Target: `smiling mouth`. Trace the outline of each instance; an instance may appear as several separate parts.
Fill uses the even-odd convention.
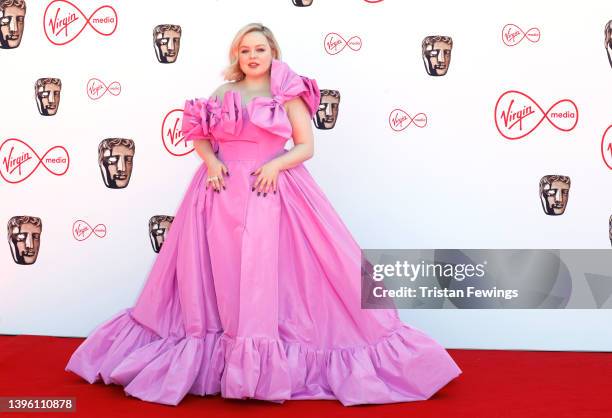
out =
[[[259,66],[259,64],[257,63],[252,63],[248,64],[248,67],[253,68],[255,68]]]
[[[116,180],[123,180],[127,179],[127,175],[115,175],[114,178]]]

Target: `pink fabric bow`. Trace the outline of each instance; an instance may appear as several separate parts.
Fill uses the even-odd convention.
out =
[[[320,102],[320,91],[315,80],[296,74],[286,63],[273,58],[271,66],[271,92],[274,97],[256,97],[247,104],[247,111],[251,122],[257,126],[281,137],[288,138],[292,135],[291,124],[283,104],[288,100],[300,95],[308,107],[311,119],[315,114]]]

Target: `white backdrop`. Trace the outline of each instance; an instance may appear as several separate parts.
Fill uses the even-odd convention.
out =
[[[603,26],[612,16],[612,7],[600,1],[541,3],[519,0],[491,7],[490,2],[463,1],[413,2],[390,0],[371,5],[362,0],[314,0],[311,7],[297,8],[289,0],[134,2],[123,1],[75,2],[88,17],[100,5],[111,4],[118,13],[116,33],[105,38],[88,27],[75,40],[63,46],[52,45],[43,33],[43,13],[48,1],[29,1],[22,44],[14,50],[0,50],[2,93],[0,103],[0,139],[21,138],[41,155],[55,144],[67,147],[71,164],[65,176],[54,176],[41,166],[24,182],[12,185],[0,180],[0,221],[24,214],[42,217],[41,249],[36,263],[25,267],[14,263],[7,247],[0,259],[0,334],[34,334],[81,337],[119,310],[134,303],[155,257],[147,233],[147,221],[153,214],[174,214],[200,161],[195,152],[183,157],[171,156],[162,145],[160,131],[163,118],[172,108],[182,108],[185,99],[209,95],[223,81],[218,73],[226,63],[229,44],[238,28],[256,20],[272,29],[280,43],[283,59],[298,73],[316,79],[320,87],[341,91],[340,113],[334,130],[315,130],[315,155],[306,165],[363,248],[609,248],[608,218],[612,212],[611,175],[598,150],[603,132],[612,122],[609,104],[612,76],[603,43]],[[406,323],[424,330],[448,348],[612,350],[611,311],[605,310],[403,310],[400,314]],[[510,142],[499,135],[492,117],[497,97],[510,88],[528,92],[545,110],[559,99],[571,98],[581,111],[576,129],[561,133],[545,121],[528,137]],[[106,137],[128,137],[136,142],[134,168],[128,188],[115,191],[104,186],[97,163],[97,145]],[[566,214],[556,217],[544,215],[538,196],[538,181],[544,174],[568,174],[573,182]],[[445,77],[428,77],[421,56],[421,39],[433,34],[451,35],[454,43],[449,71]],[[152,45],[152,27],[163,22],[182,25],[181,47],[176,64],[158,64]],[[34,80],[43,77],[60,77],[63,85],[59,112],[53,117],[39,116],[33,96]],[[511,22],[526,30],[535,26],[541,30],[541,41],[508,47],[501,42],[501,27]],[[397,106],[412,115],[422,112],[428,116],[428,126],[395,132],[389,128],[388,115]],[[322,46],[327,33],[361,37],[363,48],[329,55]],[[122,83],[122,93],[92,101],[84,91],[91,77]],[[107,237],[75,241],[70,229],[77,218],[108,226]]]

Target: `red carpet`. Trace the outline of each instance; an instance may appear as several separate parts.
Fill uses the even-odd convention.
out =
[[[120,386],[99,383],[91,385],[64,369],[69,357],[83,339],[37,336],[0,336],[0,396],[72,396],[77,398],[77,411],[64,413],[52,412],[3,414],[7,416],[66,417],[190,417],[198,416],[221,417],[287,417],[306,416],[315,418],[340,417],[484,417],[612,417],[612,353],[475,350],[448,350],[463,371],[461,375],[427,401],[381,405],[342,406],[338,401],[287,401],[281,405],[260,401],[227,400],[217,396],[201,397],[189,395],[176,407],[145,402],[125,395]]]

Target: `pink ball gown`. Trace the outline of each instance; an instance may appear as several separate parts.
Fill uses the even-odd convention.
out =
[[[176,405],[189,393],[197,395],[219,394],[227,398],[254,398],[280,403],[292,399],[336,399],[345,405],[425,400],[462,372],[443,347],[421,331],[402,323],[396,309],[361,309],[361,249],[303,164],[279,172],[276,193],[258,196],[251,189],[256,177],[250,174],[263,163],[287,151],[283,147],[293,131],[282,103],[299,95],[313,117],[319,105],[320,92],[315,80],[296,74],[284,61],[272,60],[270,80],[272,97],[256,97],[244,106],[238,91],[228,90],[220,102],[218,98],[186,100],[183,117],[183,134],[187,140],[209,139],[230,173],[220,194],[205,188],[207,173],[205,163],[200,166],[189,185],[166,238],[134,307],[125,309],[97,327],[71,356],[66,368],[92,383],[101,379],[106,384],[122,385],[126,394],[150,402]]]

